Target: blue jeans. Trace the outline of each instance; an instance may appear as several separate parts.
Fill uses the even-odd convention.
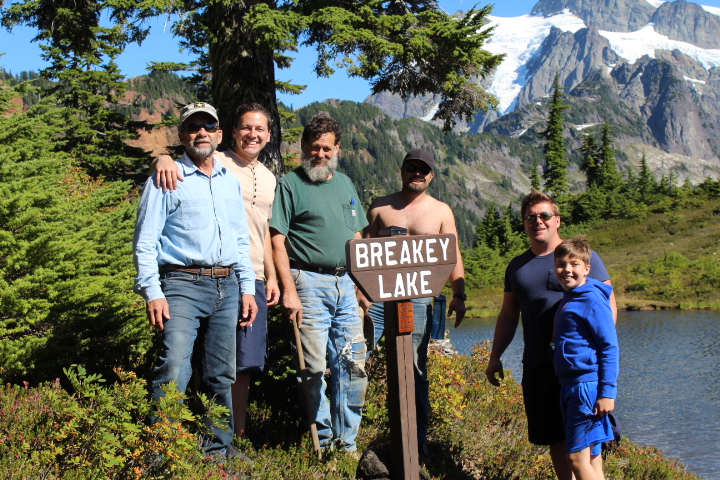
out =
[[[191,359],[197,359],[201,385],[200,390],[216,403],[232,411],[231,396],[231,386],[235,380],[235,335],[238,317],[239,286],[235,275],[218,278],[176,271],[163,274],[161,278],[161,286],[169,305],[170,319],[165,322],[161,335],[162,344],[158,364],[155,369],[151,386],[152,396],[156,399],[163,397],[162,385],[175,380],[180,392],[185,392],[192,373]],[[233,438],[232,416],[228,414],[225,418],[228,422],[229,432],[206,421],[214,436],[202,439],[203,450],[208,453],[224,453]]]
[[[414,316],[414,329],[412,333],[414,368],[418,444],[427,444],[427,434],[429,422],[429,383],[427,373],[427,356],[432,318],[432,297],[412,299]],[[380,302],[372,305],[368,312],[374,324],[375,334],[373,345],[376,345],[384,333],[384,303]]]
[[[365,369],[366,347],[354,284],[348,275],[339,277],[300,270],[291,269],[302,306],[302,324],[300,333],[307,375],[311,409],[314,413],[321,447],[326,448],[334,443],[347,451],[357,450],[356,441],[365,401],[367,378]],[[324,376],[328,362],[330,370],[330,402],[325,394],[326,384]]]

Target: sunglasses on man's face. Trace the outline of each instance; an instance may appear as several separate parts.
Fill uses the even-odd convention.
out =
[[[424,176],[428,175],[433,170],[428,166],[419,166],[412,164],[406,164],[405,166],[405,170],[409,173],[414,173],[418,172],[422,174]]]
[[[530,223],[534,223],[538,217],[543,221],[546,222],[553,218],[555,214],[551,212],[541,212],[543,213],[535,214],[536,213],[529,214],[524,217],[525,222]]]
[[[218,131],[218,123],[203,123],[205,124],[192,123],[193,124],[188,124],[183,127],[183,131],[193,134],[199,132],[202,128],[208,133],[214,133]]]

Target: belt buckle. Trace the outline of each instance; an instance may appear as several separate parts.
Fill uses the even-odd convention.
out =
[[[335,269],[334,276],[341,276],[345,275],[346,271],[346,267],[338,267]]]
[[[217,278],[221,278],[224,276],[217,275],[217,277],[215,273],[216,269],[224,269],[228,267],[214,266],[212,266],[211,269],[211,278],[213,279]],[[226,274],[225,276],[227,276]]]

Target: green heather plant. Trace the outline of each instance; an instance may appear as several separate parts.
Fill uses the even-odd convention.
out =
[[[489,342],[473,347],[472,356],[445,356],[434,353],[429,356],[429,376],[431,380],[431,436],[441,447],[441,464],[428,470],[439,478],[471,478],[492,480],[509,479],[551,480],[555,478],[547,448],[530,444],[526,438],[526,426],[521,388],[506,371],[506,380],[498,387],[493,387],[486,381],[484,372],[489,356]],[[645,479],[670,480],[697,479],[698,477],[685,471],[679,462],[668,459],[657,449],[637,446],[624,438],[617,449],[605,458],[606,477],[615,480]]]
[[[203,470],[218,470],[215,465],[202,466],[205,462],[197,447],[197,433],[206,431],[204,424],[182,401],[185,397],[170,383],[165,389],[166,396],[157,402],[148,399],[146,383],[130,372],[116,371],[119,380],[109,385],[98,375],[88,374],[83,367],[74,367],[65,371],[74,392],[68,395],[56,382],[44,384],[36,388],[5,386],[0,389],[0,464],[5,479],[26,478],[114,478],[123,479],[146,478],[184,478]],[[205,398],[198,396],[207,417],[219,422],[224,407],[214,405]],[[151,413],[157,420],[151,424],[147,420]]]

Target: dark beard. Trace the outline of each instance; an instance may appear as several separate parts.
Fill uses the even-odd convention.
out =
[[[427,190],[428,186],[426,183],[421,184],[417,184],[409,183],[406,185],[406,189],[411,192],[416,193],[422,193]]]

